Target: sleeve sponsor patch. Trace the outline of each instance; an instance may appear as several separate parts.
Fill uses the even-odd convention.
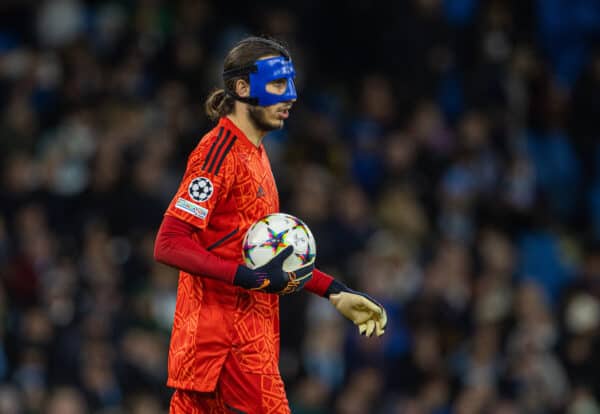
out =
[[[205,219],[208,213],[208,209],[193,203],[180,197],[175,204],[175,208],[182,210],[192,215],[201,219]]]

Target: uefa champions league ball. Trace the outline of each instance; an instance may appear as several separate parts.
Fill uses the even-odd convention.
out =
[[[251,226],[245,236],[243,243],[243,253],[246,266],[252,269],[259,267],[267,263],[278,253],[291,244],[294,248],[294,252],[283,262],[283,271],[292,272],[305,265],[314,262],[316,254],[316,245],[315,240],[308,226],[301,220],[291,215],[283,213],[274,213],[261,218]]]

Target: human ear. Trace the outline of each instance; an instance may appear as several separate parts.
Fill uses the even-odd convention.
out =
[[[236,94],[241,97],[248,97],[250,94],[250,88],[248,82],[242,79],[238,79],[235,84],[235,86]]]

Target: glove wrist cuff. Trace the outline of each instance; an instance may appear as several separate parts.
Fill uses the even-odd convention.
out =
[[[255,283],[255,279],[254,271],[247,267],[243,265],[239,265],[234,276],[233,283],[234,285],[246,288],[247,289],[251,288]]]
[[[329,286],[326,291],[324,295],[327,299],[332,294],[336,294],[342,292],[350,292],[351,290],[343,283],[335,279],[334,279]]]

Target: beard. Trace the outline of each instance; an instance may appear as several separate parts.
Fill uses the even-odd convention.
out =
[[[283,121],[277,121],[277,123],[269,122],[267,118],[267,111],[263,107],[257,106],[252,106],[248,105],[248,114],[251,121],[257,129],[265,132],[269,132],[275,130],[283,128]]]

